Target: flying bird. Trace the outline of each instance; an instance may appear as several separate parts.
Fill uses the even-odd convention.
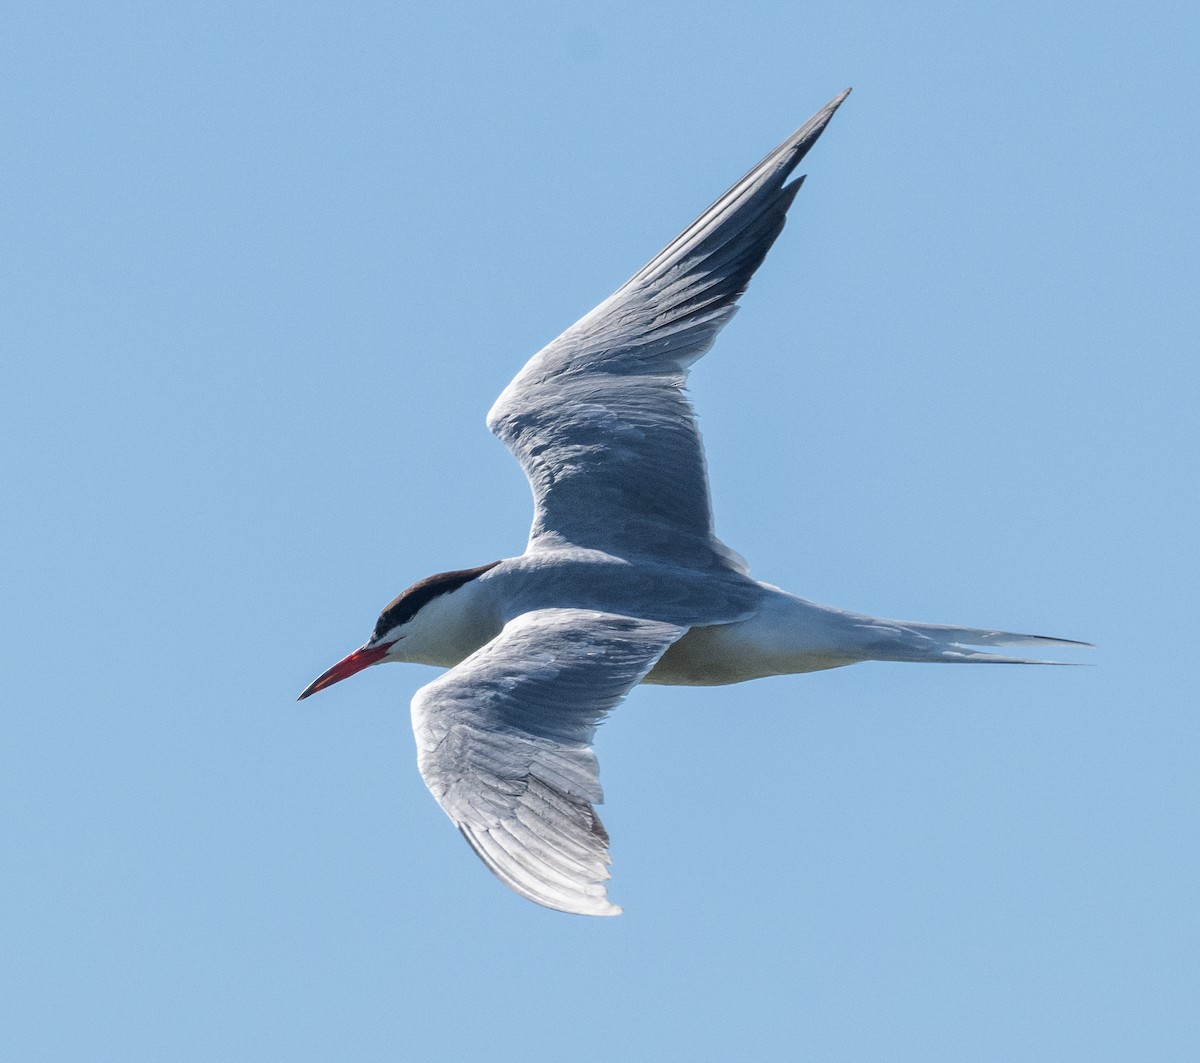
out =
[[[414,661],[450,669],[417,692],[411,704],[419,770],[433,795],[484,863],[511,889],[544,907],[585,915],[620,914],[607,897],[609,838],[594,808],[603,800],[592,742],[598,724],[638,684],[713,685],[838,667],[864,661],[1054,664],[992,653],[978,647],[1083,643],[1002,631],[882,619],[815,604],[752,578],[743,559],[716,537],[701,439],[684,387],[689,369],[712,345],[780,231],[804,177],[788,180],[847,96],[846,89],[762,160],[617,291],[530,359],[493,405],[486,422],[522,466],[534,493],[534,518],[523,555],[428,577],[408,588],[381,612],[368,642],[323,673],[299,696],[303,699],[375,663]]]

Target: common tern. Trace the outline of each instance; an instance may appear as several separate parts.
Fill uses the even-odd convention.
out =
[[[1010,632],[883,619],[815,604],[750,577],[745,561],[715,535],[700,433],[684,387],[690,366],[709,349],[781,230],[804,177],[788,180],[846,97],[846,89],[761,161],[616,292],[535,355],[505,389],[487,416],[488,426],[517,458],[533,489],[535,518],[522,556],[429,577],[408,588],[383,610],[367,643],[324,672],[299,696],[303,699],[373,664],[391,661],[421,662],[450,669],[417,692],[411,703],[419,769],[432,794],[486,865],[511,889],[544,907],[585,915],[616,915],[622,910],[608,900],[609,838],[593,807],[603,801],[592,741],[600,721],[638,684],[716,685],[875,661],[1048,664],[1052,662],[989,653],[976,647],[1086,643]]]

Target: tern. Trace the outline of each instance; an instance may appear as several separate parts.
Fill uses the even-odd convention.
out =
[[[598,723],[638,684],[713,685],[834,668],[864,661],[1049,664],[1054,662],[991,654],[977,647],[1087,643],[1010,632],[883,619],[816,604],[750,577],[745,561],[715,535],[701,439],[685,387],[689,367],[709,349],[777,237],[804,178],[788,180],[848,94],[847,88],[762,160],[617,291],[533,357],[499,396],[486,423],[515,456],[532,486],[535,516],[523,555],[428,577],[405,590],[382,611],[368,642],[320,675],[300,696],[301,700],[375,663],[418,662],[450,669],[417,692],[410,704],[420,772],[434,797],[489,869],[516,893],[548,908],[584,915],[619,915],[607,896],[609,838],[594,808],[603,800],[593,742]]]

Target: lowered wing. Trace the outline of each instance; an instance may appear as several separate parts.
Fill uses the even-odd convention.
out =
[[[702,445],[693,409],[683,390],[689,366],[708,350],[783,227],[787,211],[803,179],[787,180],[847,95],[839,95],[742,178],[625,285],[532,358],[501,395],[487,417],[489,427],[517,457],[531,484],[536,504],[528,551],[573,545],[625,557],[653,558],[697,568],[743,568],[742,560],[715,538]]]
[[[677,626],[588,610],[550,609],[524,614],[508,623],[499,636],[469,658],[417,692],[411,705],[419,768],[431,792],[486,865],[510,888],[541,905],[574,914],[615,915],[621,911],[607,900],[604,883],[609,877],[608,837],[593,807],[602,802],[598,763],[590,746],[598,724],[686,630]]]

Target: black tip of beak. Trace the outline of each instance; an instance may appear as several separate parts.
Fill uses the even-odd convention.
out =
[[[360,648],[333,666],[311,683],[298,697],[296,701],[301,701],[315,693],[358,672],[365,668],[382,660],[393,643],[388,643],[378,646]]]

